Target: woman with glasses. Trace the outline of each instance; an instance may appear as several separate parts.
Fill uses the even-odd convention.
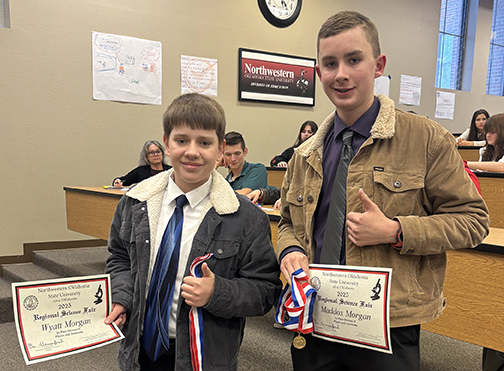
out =
[[[162,144],[155,140],[149,140],[145,142],[140,153],[139,166],[124,176],[118,177],[115,178],[112,183],[114,187],[120,187],[129,186],[133,184],[141,182],[141,181],[166,170],[170,169],[172,167],[165,163],[165,150]]]

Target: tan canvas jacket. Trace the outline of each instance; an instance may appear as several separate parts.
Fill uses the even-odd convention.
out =
[[[346,238],[347,265],[393,268],[391,290],[390,311],[391,327],[399,327],[428,322],[438,317],[444,308],[443,287],[446,265],[446,251],[477,246],[487,235],[489,228],[488,209],[465,171],[453,137],[447,130],[427,118],[395,109],[394,102],[385,96],[379,95],[380,111],[371,131],[371,137],[366,140],[352,160],[348,170],[347,189],[347,212],[365,212],[357,195],[360,187],[388,218],[396,218],[402,226],[404,242],[401,252],[387,244],[359,247]],[[312,263],[314,254],[313,231],[313,219],[322,183],[322,158],[324,139],[334,122],[334,112],[324,122],[316,134],[297,149],[288,166],[281,190],[282,206],[278,237],[278,256],[288,247],[297,246],[303,249]]]

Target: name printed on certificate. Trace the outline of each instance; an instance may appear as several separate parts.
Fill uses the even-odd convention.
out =
[[[27,282],[12,283],[14,314],[17,332],[21,348],[26,364],[30,364],[66,356],[106,345],[122,339],[124,336],[114,323],[107,325],[103,323],[111,308],[110,279],[108,274],[100,275]]]
[[[310,284],[317,292],[313,313],[314,330],[313,335],[327,340],[365,348],[391,354],[392,350],[390,342],[389,297],[392,268],[382,268],[333,265],[311,264],[310,269]]]

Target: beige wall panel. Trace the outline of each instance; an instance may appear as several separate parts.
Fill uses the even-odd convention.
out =
[[[440,0],[412,1],[397,0],[374,2],[359,0],[349,1],[317,0],[305,1],[297,23],[285,29],[274,28],[263,18],[255,1],[206,1],[202,0],[172,1],[95,0],[79,1],[11,1],[11,30],[0,29],[0,166],[2,179],[0,256],[22,254],[22,243],[82,239],[87,237],[67,230],[63,186],[102,186],[136,166],[139,150],[145,139],[162,139],[161,118],[168,103],[180,93],[180,54],[218,59],[218,100],[226,110],[229,129],[244,133],[249,149],[248,160],[267,164],[271,158],[293,143],[301,123],[309,118],[320,124],[333,108],[317,83],[315,108],[237,101],[238,47],[311,57],[316,57],[316,35],[321,24],[328,16],[342,9],[356,9],[372,17],[380,30],[383,51],[388,57],[386,73],[391,75],[391,97],[397,101],[401,73],[423,77],[422,105],[413,109],[430,117],[434,116],[435,92],[434,84]],[[163,53],[163,105],[157,106],[92,100],[91,31],[116,34],[161,41]],[[440,123],[457,133],[465,129],[474,110],[483,106],[493,114],[502,108],[502,98],[484,96],[490,24],[478,27],[472,92],[457,92],[455,120]],[[490,22],[492,12],[488,8],[479,15],[482,22]]]

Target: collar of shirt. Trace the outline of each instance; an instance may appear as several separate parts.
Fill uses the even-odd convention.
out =
[[[245,175],[245,172],[249,165],[249,163],[245,160],[242,168],[240,174],[239,174],[233,179],[234,174],[231,170],[227,178],[229,182],[231,182],[235,181],[240,177]]]
[[[205,183],[193,190],[185,194],[188,200],[189,205],[193,208],[195,208],[210,192],[212,181],[212,174],[209,178]],[[176,198],[184,193],[177,185],[170,175],[165,194],[165,198],[164,198],[167,202],[167,204],[171,204]],[[174,203],[172,212],[176,208]]]
[[[374,96],[374,100],[372,105],[362,116],[357,119],[353,125],[349,126],[342,122],[338,115],[336,110],[334,125],[334,139],[344,130],[348,128],[366,138],[366,139],[370,137],[370,131],[375,121],[379,111],[380,106],[378,98]]]

